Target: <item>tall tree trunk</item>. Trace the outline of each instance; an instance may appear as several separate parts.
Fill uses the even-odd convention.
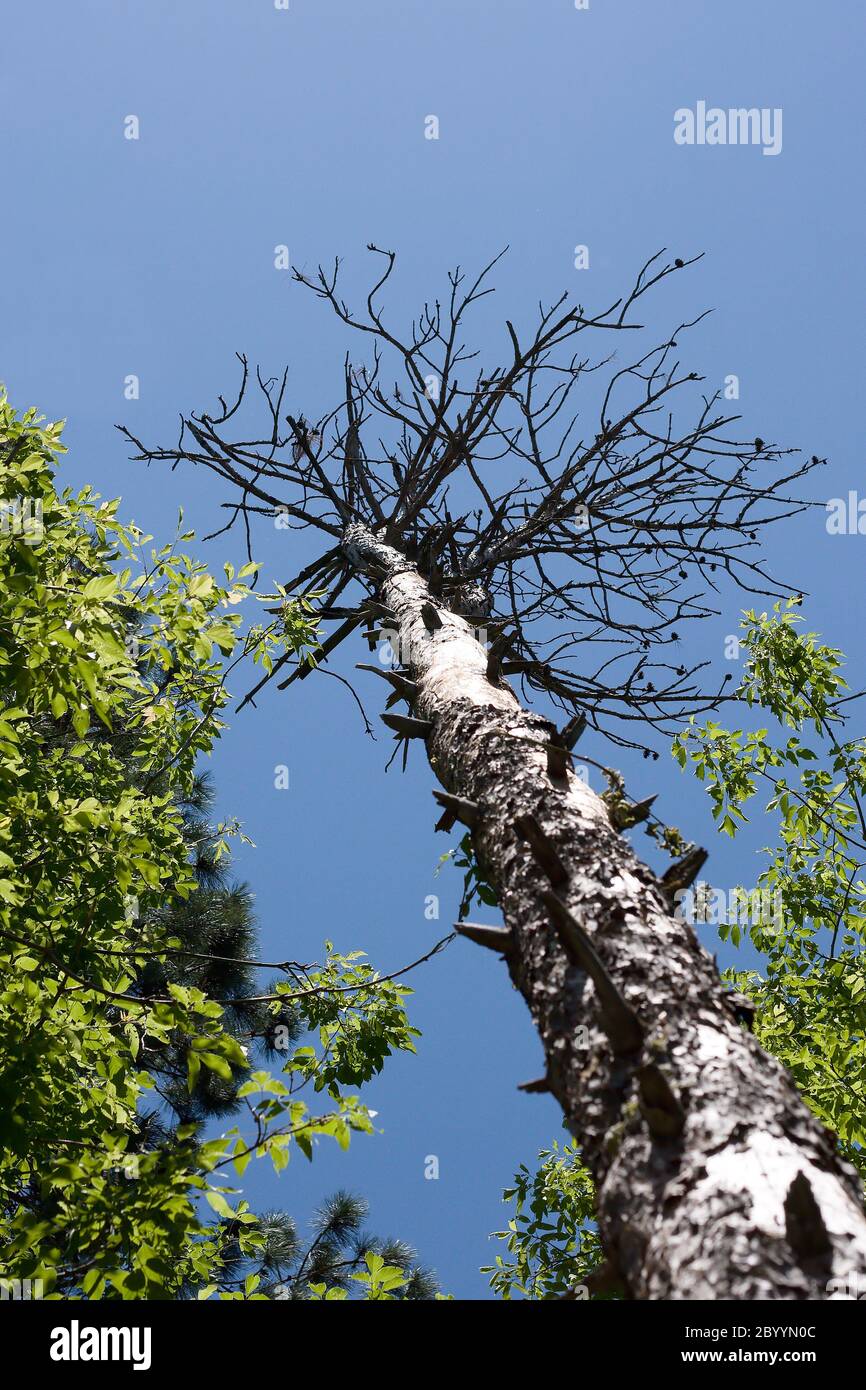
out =
[[[383,601],[395,613],[404,655],[418,688],[412,716],[430,724],[425,741],[431,767],[446,790],[476,807],[457,805],[470,822],[478,865],[497,891],[509,934],[506,957],[511,976],[527,1003],[545,1050],[548,1086],[559,1102],[597,1185],[598,1217],[609,1273],[632,1299],[806,1299],[827,1297],[830,1281],[857,1283],[866,1277],[866,1225],[857,1175],[838,1155],[832,1138],[807,1109],[786,1072],[734,1017],[711,959],[688,924],[676,918],[659,881],[612,826],[605,803],[569,770],[549,769],[550,723],[523,709],[507,682],[487,678],[488,655],[467,621],[442,607],[403,556],[358,527],[350,527],[343,546],[356,567],[376,573]]]

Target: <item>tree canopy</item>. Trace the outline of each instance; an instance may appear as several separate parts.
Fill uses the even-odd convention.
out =
[[[29,411],[19,418],[0,398],[0,470],[13,521],[0,538],[0,1030],[0,1247],[4,1279],[39,1281],[47,1298],[306,1297],[426,1297],[433,1286],[405,1245],[364,1235],[365,1204],[345,1193],[323,1206],[309,1242],[283,1213],[253,1214],[236,1186],[252,1158],[267,1158],[281,1171],[294,1149],[309,1158],[322,1137],[348,1147],[352,1133],[373,1133],[373,1121],[357,1092],[393,1050],[414,1048],[402,980],[381,978],[358,951],[341,956],[327,943],[323,965],[272,961],[273,983],[255,987],[260,962],[242,955],[255,941],[249,893],[224,881],[230,841],[240,827],[208,822],[208,793],[196,769],[223,730],[228,674],[243,659],[269,666],[287,648],[311,660],[317,637],[306,606],[268,595],[277,613],[265,624],[241,625],[255,566],[225,567],[224,583],[178,549],[194,538],[186,531],[162,547],[117,517],[118,503],[54,485],[62,429]],[[247,1118],[214,1136],[203,1122],[241,1109]]]

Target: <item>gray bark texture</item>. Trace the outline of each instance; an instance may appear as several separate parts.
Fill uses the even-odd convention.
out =
[[[431,767],[446,791],[477,807],[471,834],[479,867],[497,892],[508,933],[506,959],[512,980],[526,1001],[545,1051],[548,1087],[559,1102],[597,1185],[598,1217],[610,1287],[620,1287],[627,1298],[653,1300],[818,1300],[845,1284],[866,1287],[866,1222],[858,1177],[838,1155],[833,1138],[808,1110],[788,1075],[735,1018],[712,960],[689,925],[675,916],[664,887],[611,824],[606,804],[546,747],[557,737],[550,722],[524,709],[505,680],[487,675],[487,652],[468,621],[443,606],[403,556],[358,527],[348,528],[343,548],[355,566],[377,576],[382,600],[395,615],[405,661],[418,688],[411,716],[429,723],[425,741]],[[442,623],[437,627],[422,610],[432,602]]]

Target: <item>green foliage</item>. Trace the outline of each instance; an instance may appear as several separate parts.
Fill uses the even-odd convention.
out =
[[[282,1212],[269,1213],[257,1218],[257,1233],[262,1240],[255,1253],[244,1252],[236,1242],[222,1254],[221,1284],[199,1292],[199,1297],[230,1290],[232,1299],[261,1298],[296,1301],[379,1300],[421,1301],[437,1296],[437,1280],[417,1263],[416,1252],[403,1242],[372,1237],[363,1224],[369,1212],[366,1201],[342,1190],[331,1195],[314,1214],[310,1239],[302,1239],[292,1219]]]
[[[195,766],[221,732],[227,673],[247,656],[266,664],[286,648],[305,661],[316,638],[303,607],[282,596],[276,622],[240,633],[240,606],[253,598],[247,584],[256,566],[227,567],[225,586],[176,548],[189,534],[158,550],[88,489],[58,493],[53,480],[62,427],[43,423],[32,410],[19,419],[0,396],[0,489],[7,501],[42,504],[39,532],[6,525],[0,534],[0,1055],[0,1255],[3,1277],[42,1280],[48,1297],[173,1298],[196,1290],[257,1299],[282,1233],[251,1212],[230,1184],[255,1156],[284,1168],[293,1146],[309,1158],[318,1139],[372,1131],[372,1119],[356,1094],[343,1091],[377,1071],[391,1048],[413,1045],[401,989],[341,956],[260,998],[246,996],[244,978],[216,978],[215,944],[207,926],[235,915],[236,940],[244,931],[243,890],[221,887],[217,867],[235,827],[202,828]],[[287,1054],[279,1077],[252,1067],[251,1044],[273,1048],[277,1023],[292,1037],[311,1031],[321,1044]],[[218,1104],[246,1109],[250,1124],[204,1139],[199,1121]],[[167,1131],[146,1107],[165,1098],[183,1122]],[[193,927],[207,944],[208,972],[195,969],[188,945]],[[302,1093],[310,1081],[329,1098],[325,1109],[313,1108]],[[340,1037],[336,1016],[350,997],[348,1034]],[[229,1272],[239,1264],[256,1268],[235,1288]]]
[[[514,1202],[514,1214],[505,1230],[493,1233],[505,1244],[506,1255],[496,1255],[495,1265],[482,1267],[481,1272],[491,1274],[490,1286],[506,1301],[516,1294],[532,1299],[556,1299],[567,1295],[588,1298],[587,1279],[600,1260],[600,1247],[594,1223],[594,1190],[591,1177],[581,1161],[575,1143],[566,1143],[561,1147],[554,1141],[550,1149],[539,1151],[539,1167],[532,1173],[522,1164],[511,1187],[503,1191],[503,1202]]]
[[[747,937],[766,960],[764,969],[728,972],[727,979],[750,995],[757,1007],[755,1031],[762,1044],[787,1066],[809,1106],[838,1137],[844,1154],[866,1175],[866,956],[866,738],[846,738],[849,710],[839,651],[821,644],[814,633],[801,633],[796,599],[763,614],[745,614],[743,643],[747,658],[738,696],[749,707],[757,706],[774,716],[776,730],[728,731],[715,723],[691,724],[675,742],[674,750],[681,767],[690,764],[707,789],[719,828],[733,837],[747,818],[746,807],[759,796],[761,813],[778,819],[778,843],[765,848],[766,865],[755,886],[777,906],[774,912],[720,925],[720,934],[738,944]]]
[[[320,1057],[310,1048],[302,1048],[295,1054],[301,1074],[309,1074],[317,1091],[329,1087],[334,1095],[339,1085],[362,1085],[381,1071],[384,1061],[394,1050],[413,1051],[418,1031],[408,1025],[403,1002],[412,990],[394,981],[381,979],[369,964],[362,963],[363,952],[356,951],[344,956],[334,953],[332,942],[325,942],[327,957],[324,965],[314,970],[294,970],[295,984],[277,983],[272,1009],[278,1012],[287,1001],[302,1008],[308,1026],[317,1030],[322,1050]]]
[[[475,900],[487,906],[498,906],[498,899],[495,889],[484,879],[476,860],[471,835],[468,831],[456,846],[441,856],[436,870],[437,875],[446,863],[451,862],[456,867],[464,869],[463,891],[458,912],[458,921],[465,920]]]

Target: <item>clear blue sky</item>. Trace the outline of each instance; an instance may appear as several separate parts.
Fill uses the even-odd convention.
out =
[[[160,537],[171,531],[179,503],[200,534],[213,527],[217,494],[200,475],[146,471],[128,462],[116,421],[157,443],[173,436],[178,410],[210,408],[233,386],[236,349],[271,373],[290,365],[290,407],[313,414],[338,391],[344,342],[323,311],[273,267],[273,246],[285,242],[299,267],[344,256],[348,292],[366,282],[369,240],[401,253],[392,309],[409,317],[457,261],[473,268],[509,243],[494,313],[482,317],[480,348],[492,364],[502,322],[567,289],[592,306],[609,302],[653,250],[708,257],[652,309],[661,330],[709,306],[717,310],[692,339],[690,361],[714,385],[737,373],[746,431],[831,458],[816,485],[821,498],[864,487],[861,401],[864,375],[863,16],[859,5],[756,0],[592,0],[586,12],[566,0],[292,0],[286,13],[267,0],[12,0],[5,6],[0,81],[4,159],[0,246],[0,372],[15,403],[68,419],[69,479],[124,498],[122,512]],[[237,718],[214,763],[223,809],[240,817],[259,848],[239,855],[239,868],[256,889],[265,951],[312,960],[326,936],[391,970],[422,952],[449,926],[457,899],[457,877],[432,878],[446,838],[433,835],[432,777],[416,753],[407,776],[382,771],[391,745],[364,739],[354,707],[337,682],[313,679]],[[248,1169],[254,1204],[287,1206],[304,1221],[316,1199],[339,1183],[371,1200],[373,1228],[412,1240],[456,1296],[487,1296],[478,1268],[494,1253],[487,1234],[502,1222],[501,1187],[561,1128],[554,1103],[517,1094],[515,1084],[539,1073],[540,1049],[523,1006],[496,961],[460,942],[415,977],[414,1019],[423,1031],[418,1057],[396,1059],[368,1093],[384,1132],[343,1154],[322,1146],[312,1167],[296,1156],[281,1179]],[[805,611],[861,673],[865,537],[829,537],[820,512],[778,531],[771,544],[778,568],[813,595]],[[711,877],[720,886],[753,881],[761,827],[731,850],[714,843],[705,801],[664,759],[627,767],[636,794],[660,790],[662,813],[712,848]],[[673,139],[675,109],[708,105],[783,108],[783,150],[774,158],[753,147],[677,147]],[[270,580],[294,570],[291,535],[263,525],[254,548]],[[723,667],[722,640],[737,626],[737,602],[688,641]],[[202,548],[214,565],[241,554],[232,538]],[[441,921],[425,921],[424,897],[441,893]],[[273,790],[274,764],[289,764],[291,790]],[[123,400],[124,377],[140,376],[140,401]],[[440,1181],[423,1180],[425,1155],[439,1155]],[[574,245],[589,245],[590,270],[574,269]],[[139,116],[140,140],[123,139],[125,116]],[[424,118],[439,116],[440,140],[424,140]]]

